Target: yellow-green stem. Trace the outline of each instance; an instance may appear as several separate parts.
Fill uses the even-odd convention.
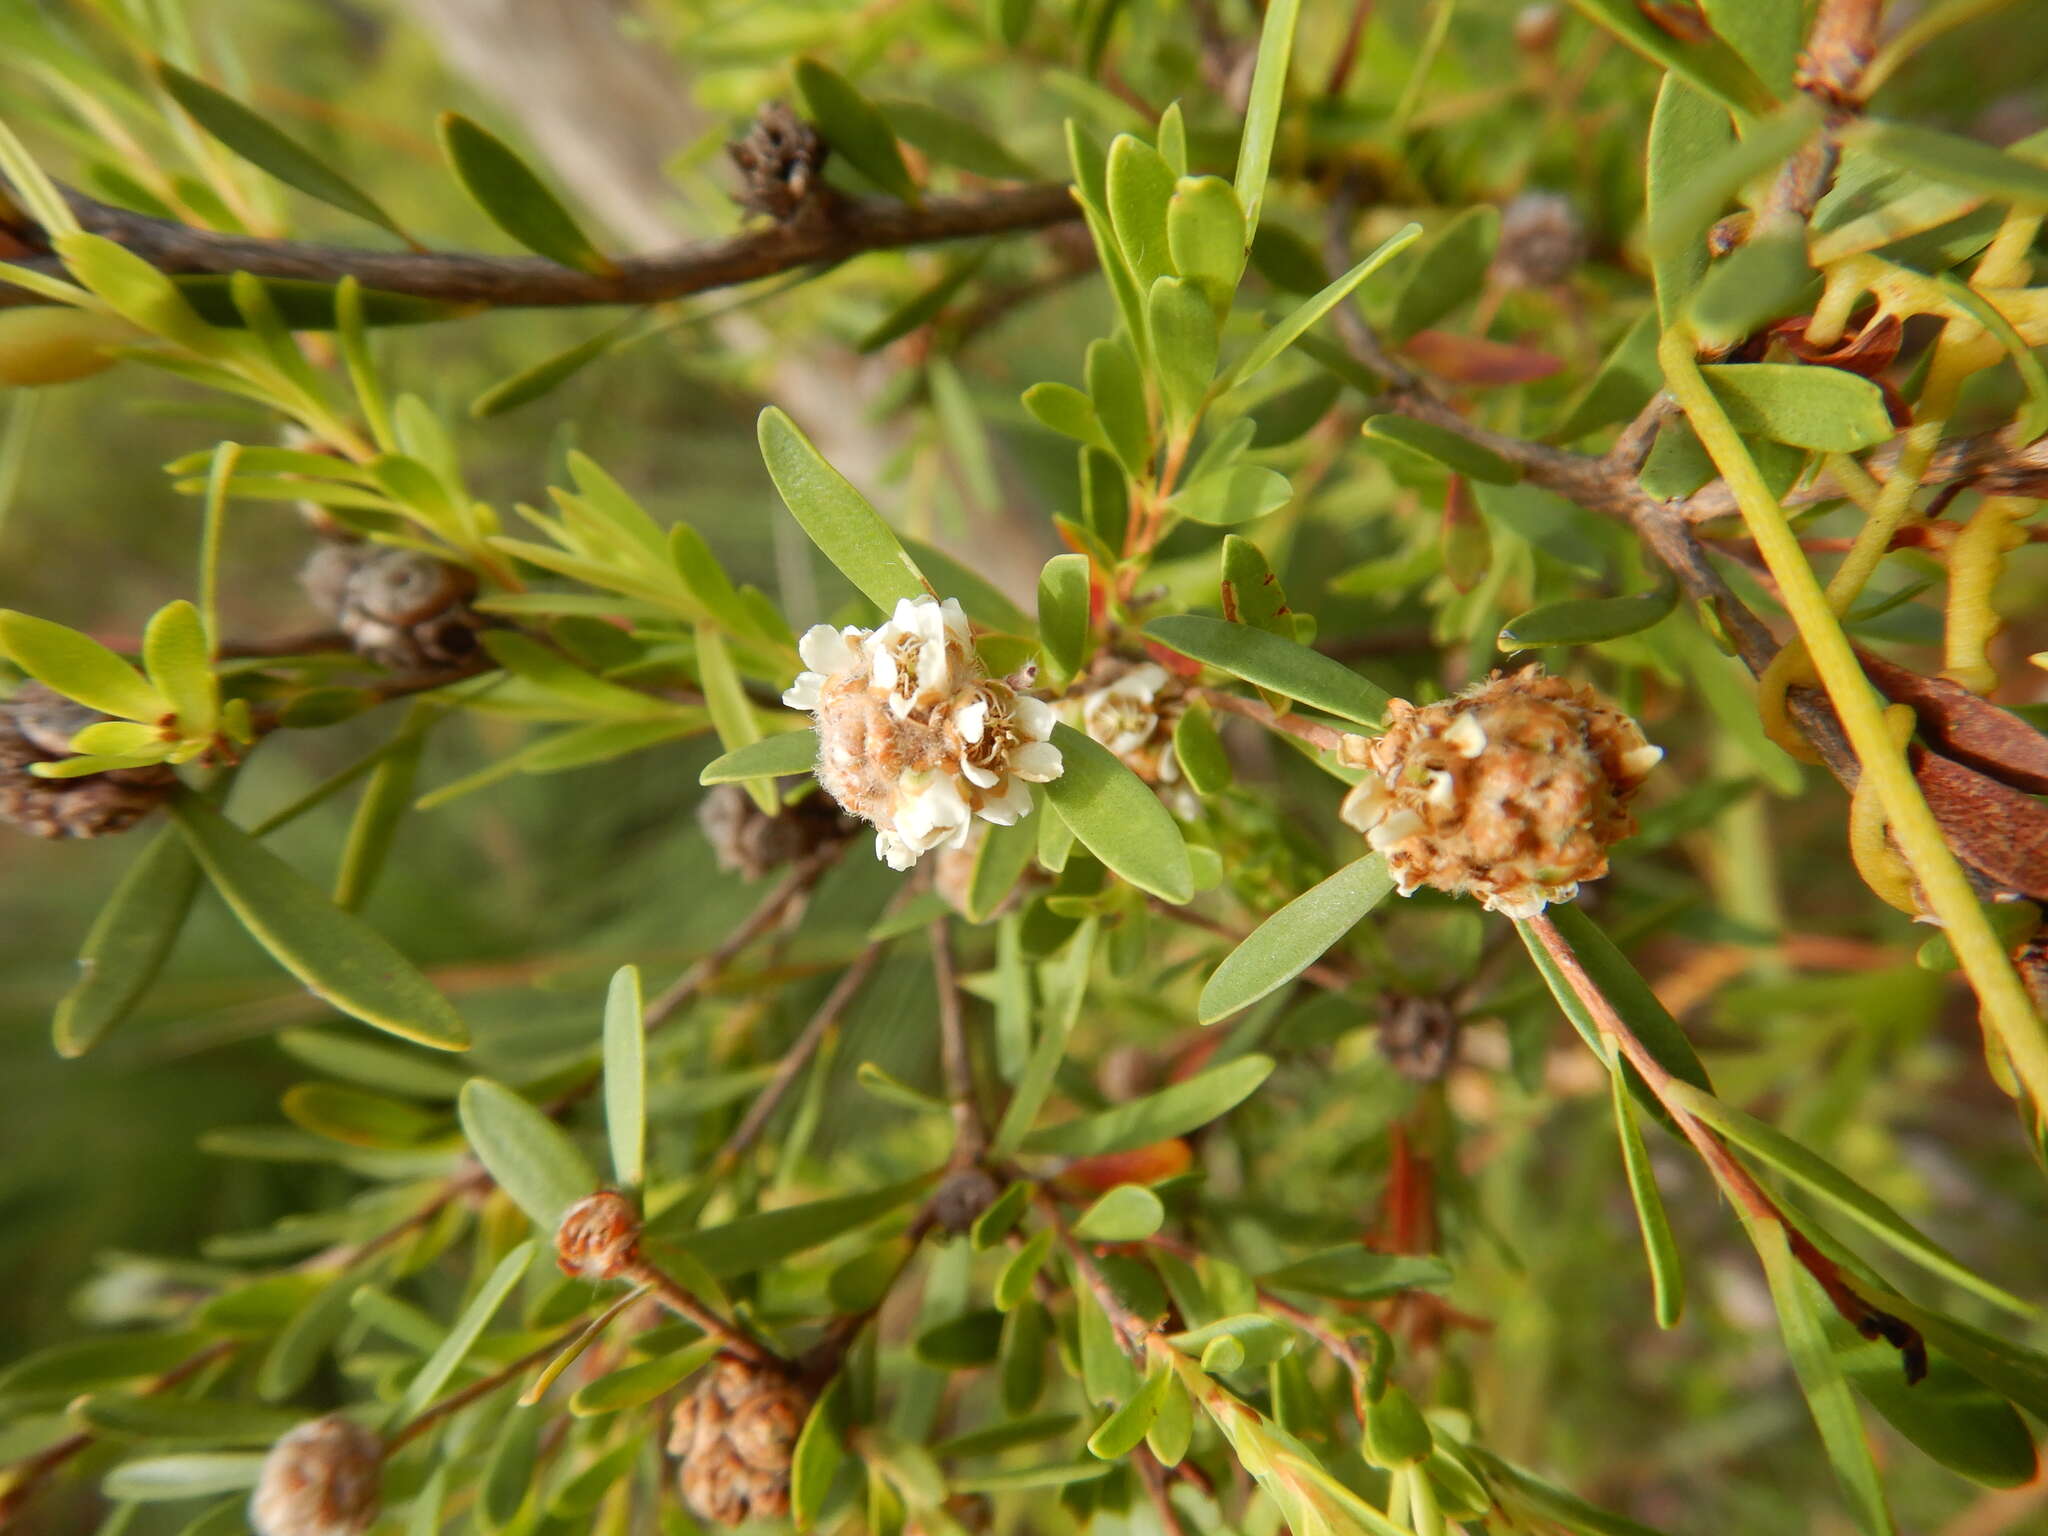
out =
[[[2048,1034],[1902,756],[1893,750],[1880,703],[1777,501],[1698,367],[1691,335],[1675,328],[1660,343],[1660,359],[1668,385],[1729,486],[1757,548],[1769,568],[1853,748],[1882,805],[1891,831],[1978,996],[1984,1025],[1996,1035],[2036,1103],[2048,1103]]]

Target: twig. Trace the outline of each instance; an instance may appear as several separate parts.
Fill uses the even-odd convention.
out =
[[[751,913],[738,927],[646,1005],[642,1026],[651,1035],[716,979],[735,957],[782,920],[788,909],[809,891],[845,850],[844,839],[821,847],[794,863]]]
[[[694,1294],[650,1260],[637,1252],[620,1272],[620,1277],[631,1284],[644,1287],[660,1302],[709,1337],[717,1338],[728,1352],[756,1364],[769,1364],[781,1360],[778,1354],[741,1325],[724,1319]]]
[[[1262,700],[1253,699],[1216,689],[1199,687],[1188,690],[1190,694],[1215,708],[1253,720],[1268,729],[1291,735],[1321,750],[1338,751],[1346,733],[1318,723],[1301,719],[1291,714],[1279,715]]]
[[[575,1340],[584,1330],[585,1324],[580,1324],[475,1382],[469,1384],[422,1410],[418,1416],[392,1434],[384,1444],[387,1457],[423,1433],[434,1424],[495,1391],[529,1368],[553,1357]]]
[[[645,256],[622,258],[607,272],[587,272],[540,258],[436,252],[379,252],[222,234],[134,213],[69,190],[65,195],[84,229],[111,239],[167,274],[228,274],[242,270],[258,277],[334,283],[353,275],[365,288],[485,308],[650,304],[753,281],[806,266],[835,263],[865,252],[1039,229],[1079,219],[1079,210],[1064,185],[1029,185],[947,198],[931,198],[916,206],[893,201],[837,199],[811,216]],[[0,285],[0,308],[48,302],[22,289]],[[20,264],[59,276],[61,264],[45,256]]]
[[[1147,1339],[1156,1331],[1154,1324],[1131,1311],[1117,1294],[1080,1240],[1074,1235],[1060,1211],[1057,1203],[1042,1185],[1033,1190],[1035,1199],[1043,1215],[1058,1237],[1074,1268],[1108,1318],[1120,1348],[1135,1362],[1142,1366],[1147,1360]]]
[[[957,972],[950,944],[948,920],[936,919],[928,928],[937,998],[942,1064],[955,1132],[953,1163],[962,1168],[979,1162],[988,1146],[988,1130],[976,1100],[971,1058],[968,1051]]]

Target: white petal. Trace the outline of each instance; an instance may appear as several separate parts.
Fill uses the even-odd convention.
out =
[[[1155,663],[1148,662],[1138,665],[1120,679],[1117,686],[1142,698],[1148,702],[1155,698],[1160,689],[1166,685],[1170,676],[1164,668]]]
[[[971,626],[962,606],[958,600],[949,598],[937,605],[943,629],[951,634],[956,641],[963,646],[971,646],[972,640]]]
[[[820,689],[826,678],[817,671],[805,671],[799,675],[793,684],[782,696],[782,701],[788,708],[805,711],[815,711],[818,707]]]
[[[1002,796],[986,802],[979,813],[982,819],[997,825],[1011,826],[1032,810],[1032,802],[1028,788],[1022,780],[1013,779]]]
[[[1455,780],[1449,772],[1442,770],[1429,770],[1428,775],[1429,786],[1425,797],[1430,805],[1439,809],[1448,809],[1453,805],[1455,796]]]
[[[918,853],[894,833],[885,830],[877,832],[876,843],[877,857],[888,864],[891,869],[901,872],[909,870],[917,861]]]
[[[1421,819],[1414,812],[1402,809],[1391,813],[1370,829],[1367,834],[1368,845],[1375,851],[1384,852],[1422,829]]]
[[[1490,896],[1483,905],[1513,920],[1525,920],[1541,915],[1547,904],[1545,896],[1537,893],[1525,893],[1512,897]]]
[[[1473,714],[1468,713],[1459,716],[1443,733],[1442,739],[1467,759],[1475,758],[1485,751],[1488,743],[1485,731]]]
[[[820,624],[808,629],[798,642],[799,654],[807,668],[822,674],[853,670],[859,663],[859,653],[846,635],[831,626]]]
[[[952,718],[956,729],[962,740],[970,744],[977,744],[983,739],[988,711],[988,704],[985,698],[977,695],[971,702],[954,710]]]
[[[1001,781],[1001,774],[982,767],[963,758],[960,764],[960,772],[970,783],[979,788],[992,788]]]
[[[1056,717],[1051,706],[1045,701],[1029,695],[1018,694],[1013,702],[1011,715],[1012,723],[1019,735],[1041,741],[1049,737]]]
[[[1647,744],[1624,753],[1622,762],[1623,770],[1630,776],[1636,778],[1644,777],[1660,763],[1665,751],[1660,747]]]
[[[894,691],[897,683],[898,671],[893,647],[884,645],[871,646],[872,660],[872,677],[874,686],[886,692]]]
[[[1342,802],[1339,811],[1340,819],[1355,831],[1366,834],[1377,825],[1384,815],[1390,794],[1383,781],[1375,774],[1362,780],[1349,791]]]
[[[1028,782],[1048,782],[1059,777],[1063,770],[1063,761],[1059,748],[1048,742],[1034,741],[1022,745],[1010,754],[1009,769],[1015,776]]]

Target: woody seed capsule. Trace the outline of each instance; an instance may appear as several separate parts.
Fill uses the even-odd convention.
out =
[[[614,1279],[625,1272],[636,1256],[642,1221],[631,1202],[614,1191],[599,1191],[570,1206],[556,1232],[557,1265],[566,1274],[594,1280]]]
[[[716,1524],[734,1525],[784,1514],[789,1507],[790,1469],[795,1445],[810,1408],[810,1400],[796,1384],[778,1370],[724,1356],[673,1413],[667,1449],[679,1459],[678,1485],[685,1503],[698,1517]]]
[[[1636,830],[1627,804],[1663,752],[1647,743],[1635,722],[1585,688],[1531,666],[1511,675],[1498,675],[1452,699],[1421,708],[1402,700],[1391,701],[1385,736],[1347,740],[1346,759],[1372,770],[1346,797],[1339,814],[1386,858],[1404,896],[1423,886],[1479,898],[1487,908],[1517,919],[1535,916],[1550,902],[1572,900],[1580,884],[1606,874],[1608,848]]]
[[[379,1508],[383,1444],[375,1434],[346,1418],[334,1414],[296,1427],[277,1441],[266,1456],[249,1507],[249,1518],[258,1536],[358,1536],[375,1522]]]
[[[52,839],[101,837],[126,831],[158,806],[177,780],[168,766],[152,765],[65,778],[44,778],[33,773],[35,764],[60,761],[73,755],[68,743],[80,730],[109,718],[62,696],[39,683],[31,683],[0,707],[0,819],[36,836]]]

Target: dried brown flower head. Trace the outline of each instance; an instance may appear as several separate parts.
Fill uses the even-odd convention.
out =
[[[1386,998],[1378,1029],[1378,1045],[1387,1062],[1404,1077],[1423,1083],[1439,1081],[1455,1060],[1459,1029],[1457,1013],[1446,1000],[1437,997],[1391,996]]]
[[[667,1449],[680,1460],[679,1487],[686,1505],[703,1520],[730,1526],[784,1514],[788,1510],[791,1458],[811,1404],[803,1389],[777,1369],[722,1356],[692,1394],[676,1404]]]
[[[964,1234],[1000,1195],[1001,1187],[991,1174],[978,1167],[965,1167],[948,1174],[933,1194],[930,1204],[931,1216],[945,1232],[955,1235]]]
[[[1499,278],[1511,286],[1544,287],[1563,282],[1584,262],[1588,250],[1584,222],[1572,202],[1561,194],[1527,191],[1511,200],[1502,211],[1500,233],[1494,263]]]
[[[1387,733],[1379,738],[1350,737],[1346,756],[1373,771],[1347,795],[1340,814],[1388,859],[1403,896],[1423,886],[1479,898],[1487,908],[1518,919],[1536,915],[1548,902],[1571,900],[1580,884],[1606,874],[1608,848],[1636,828],[1626,804],[1663,753],[1647,743],[1635,722],[1585,688],[1531,666],[1511,675],[1498,674],[1453,699],[1421,708],[1399,699],[1389,704]]]
[[[358,1536],[375,1521],[379,1508],[383,1444],[374,1433],[341,1416],[333,1415],[297,1426],[277,1441],[266,1456],[249,1507],[249,1518],[258,1536]]]
[[[697,820],[721,868],[752,881],[846,836],[855,827],[825,795],[810,794],[772,815],[765,814],[739,784],[715,785],[698,805]]]
[[[782,222],[792,218],[820,187],[820,176],[830,149],[813,127],[782,102],[776,101],[763,105],[745,137],[727,145],[728,155],[741,173],[744,185],[735,198],[743,207]]]
[[[300,572],[300,582],[313,604],[335,620],[357,653],[397,672],[433,671],[465,664],[474,655],[483,619],[469,606],[478,586],[472,571],[417,551],[360,543],[326,543],[314,552]]]
[[[65,778],[43,778],[33,773],[34,764],[59,761],[74,755],[68,743],[80,730],[109,718],[33,682],[0,707],[0,819],[42,838],[96,838],[126,831],[159,806],[177,779],[165,765],[151,765]]]
[[[556,1231],[555,1246],[558,1265],[565,1274],[596,1280],[617,1278],[635,1260],[642,1220],[632,1202],[617,1192],[600,1190],[569,1207]]]

